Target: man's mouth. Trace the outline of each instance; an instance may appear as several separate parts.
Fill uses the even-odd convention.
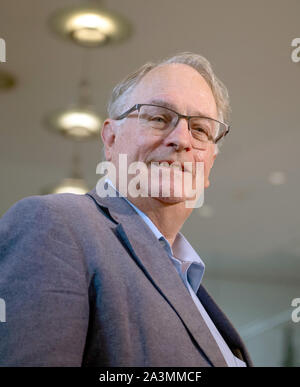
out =
[[[160,167],[173,168],[180,171],[185,172],[191,172],[192,164],[191,162],[181,162],[177,160],[161,160],[152,162],[150,164],[155,163],[154,165],[158,163],[159,164],[158,166]]]

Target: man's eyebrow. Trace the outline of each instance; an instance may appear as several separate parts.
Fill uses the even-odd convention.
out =
[[[178,107],[174,104],[165,100],[159,99],[153,99],[146,103],[151,104],[153,104],[168,108],[173,110],[179,113],[182,113],[178,111]],[[191,116],[197,116],[208,117],[206,113],[205,115],[204,113],[199,111],[195,111]]]

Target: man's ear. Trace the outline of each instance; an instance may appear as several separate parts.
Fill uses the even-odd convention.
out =
[[[107,161],[111,161],[112,157],[112,148],[114,144],[115,140],[115,125],[114,120],[113,120],[109,118],[104,121],[104,122],[102,126],[101,133],[101,137],[104,145],[105,151],[105,157]]]

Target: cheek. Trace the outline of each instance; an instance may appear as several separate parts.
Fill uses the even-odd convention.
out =
[[[140,135],[135,135],[131,133],[125,134],[116,142],[116,155],[123,154],[127,154],[127,161],[128,167],[132,163],[136,161],[146,161],[148,156],[152,149],[150,145],[149,140],[147,143],[147,139]]]
[[[208,154],[206,159],[206,163],[208,167],[208,169],[211,169],[213,165],[214,160],[214,156],[212,151],[211,153]]]
[[[137,154],[140,161],[144,161],[147,162],[151,159],[152,160],[157,155],[158,159],[162,153],[163,154],[161,150],[160,151],[160,146],[162,143],[161,139],[158,138],[158,136],[156,137],[144,135],[140,135],[139,137],[135,139],[136,145],[135,144],[136,150],[136,154]]]
[[[194,158],[196,162],[203,162],[204,164],[204,173],[207,178],[213,165],[214,159],[214,150],[212,146],[212,148],[208,148],[208,149],[204,151],[198,150],[195,153],[195,154]]]
[[[133,131],[125,127],[121,127],[119,132],[116,137],[115,140],[114,148],[115,154],[127,154],[128,156],[133,153],[134,153],[134,149],[136,144],[136,140]]]

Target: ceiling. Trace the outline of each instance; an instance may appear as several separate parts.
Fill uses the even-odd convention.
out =
[[[18,79],[17,88],[0,94],[0,162],[1,192],[0,211],[1,215],[15,202],[25,196],[40,194],[45,186],[56,183],[69,174],[72,150],[76,147],[82,158],[82,171],[91,188],[97,183],[96,166],[101,159],[101,139],[76,145],[45,130],[42,122],[45,115],[55,109],[67,106],[76,98],[79,78],[83,70],[89,77],[92,85],[93,97],[100,112],[105,115],[107,98],[113,86],[127,74],[149,60],[156,60],[181,51],[192,51],[206,56],[211,62],[217,74],[229,88],[232,105],[232,130],[220,152],[212,172],[211,187],[205,192],[205,203],[213,207],[213,217],[203,218],[196,209],[183,228],[183,232],[207,264],[207,273],[212,278],[223,277],[234,280],[262,281],[296,286],[300,279],[300,221],[298,203],[300,197],[299,148],[300,137],[299,124],[300,65],[291,61],[291,41],[300,34],[299,27],[300,2],[296,0],[281,1],[273,0],[258,1],[182,0],[111,0],[104,2],[108,9],[117,11],[133,23],[134,31],[132,38],[121,44],[88,51],[67,43],[52,34],[47,25],[50,14],[61,7],[78,1],[56,0],[0,0],[0,36],[6,40],[7,63],[0,63],[0,69],[11,71]],[[268,175],[278,170],[285,174],[286,184],[274,186],[269,183]]]

